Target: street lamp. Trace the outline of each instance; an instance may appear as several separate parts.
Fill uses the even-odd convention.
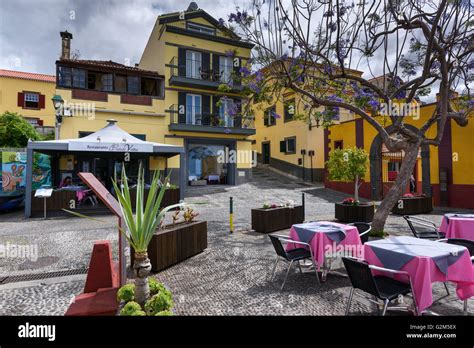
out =
[[[55,109],[55,139],[58,140],[59,138],[59,131],[63,116],[64,116],[64,101],[60,95],[54,95],[52,99],[53,105]]]

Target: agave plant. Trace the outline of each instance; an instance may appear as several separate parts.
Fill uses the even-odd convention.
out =
[[[123,165],[121,176],[121,184],[117,182],[117,176],[112,181],[121,208],[125,227],[121,231],[134,250],[135,258],[133,266],[135,277],[135,301],[143,306],[150,294],[148,282],[147,278],[151,269],[151,264],[147,252],[148,246],[157,228],[163,220],[166,212],[177,207],[182,207],[182,203],[173,205],[160,209],[160,205],[169,182],[169,174],[165,179],[160,188],[159,182],[160,172],[154,172],[153,178],[150,186],[146,202],[144,202],[144,191],[145,187],[144,170],[140,164],[137,178],[135,213],[133,210],[127,176]]]

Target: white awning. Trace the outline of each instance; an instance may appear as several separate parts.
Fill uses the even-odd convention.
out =
[[[103,128],[87,136],[80,138],[33,142],[29,142],[28,146],[35,149],[52,150],[62,150],[80,152],[108,152],[131,153],[183,153],[184,149],[178,146],[159,143],[154,142],[144,141],[133,136],[119,127],[114,120],[108,120],[108,124]]]

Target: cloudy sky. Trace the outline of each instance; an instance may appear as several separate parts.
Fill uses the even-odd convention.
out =
[[[72,50],[79,50],[81,59],[99,59],[112,60],[122,63],[129,61],[131,65],[138,62],[158,15],[165,13],[184,10],[188,7],[190,0],[0,0],[0,68],[15,70],[53,74],[55,73],[55,62],[60,53],[61,45],[59,32],[65,30],[73,33]],[[197,4],[216,18],[226,18],[235,6],[237,0],[196,0]]]

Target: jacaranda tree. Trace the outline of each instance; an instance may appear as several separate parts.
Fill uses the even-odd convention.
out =
[[[373,223],[374,230],[382,230],[388,214],[406,187],[415,164],[420,146],[440,144],[448,117],[461,126],[467,125],[474,106],[472,97],[474,34],[473,6],[469,0],[375,0],[371,1],[317,0],[254,0],[248,9],[239,8],[221,23],[255,45],[251,65],[240,68],[243,78],[244,90],[249,98],[247,107],[256,102],[271,102],[289,90],[300,97],[297,110],[303,110],[299,116],[316,125],[329,126],[335,114],[344,109],[361,118],[375,128],[389,151],[403,151],[404,155],[400,171],[395,182],[377,210]],[[437,97],[436,110],[417,130],[407,126],[407,118],[415,115],[399,111],[407,109],[393,106],[410,105],[428,95]]]

